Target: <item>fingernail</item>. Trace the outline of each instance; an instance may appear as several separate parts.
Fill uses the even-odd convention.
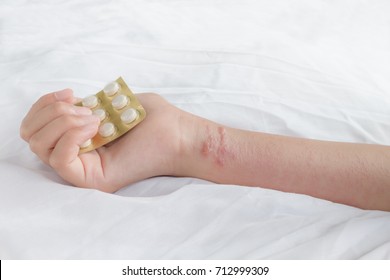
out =
[[[74,106],[73,109],[75,114],[80,115],[92,115],[92,111],[88,108],[79,106]]]
[[[60,101],[65,100],[72,97],[73,95],[72,90],[68,89],[65,89],[54,93],[55,98]]]

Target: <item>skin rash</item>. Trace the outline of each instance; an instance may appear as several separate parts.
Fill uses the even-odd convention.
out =
[[[235,158],[232,152],[229,151],[226,139],[226,129],[218,125],[217,134],[211,130],[209,126],[206,126],[206,138],[203,142],[201,148],[201,155],[206,158],[211,157],[216,165],[220,167],[224,166],[227,159],[233,159]]]

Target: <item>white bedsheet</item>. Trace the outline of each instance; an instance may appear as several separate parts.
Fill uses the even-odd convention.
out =
[[[249,0],[125,1],[26,1],[0,0],[0,79],[2,89],[0,95],[0,259],[308,259],[390,259],[390,212],[366,211],[306,196],[250,187],[217,185],[197,179],[164,177],[149,179],[124,188],[114,195],[70,186],[36,158],[18,135],[20,122],[33,102],[44,93],[71,86],[80,97],[98,92],[105,83],[122,75],[135,92],[155,91],[181,108],[224,124],[239,128],[328,140],[390,144],[390,1]]]

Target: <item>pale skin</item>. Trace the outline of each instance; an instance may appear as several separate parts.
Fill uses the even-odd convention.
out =
[[[22,122],[20,130],[21,137],[28,142],[32,151],[44,162],[49,165],[65,180],[75,186],[85,188],[93,188],[112,193],[129,184],[148,178],[162,175],[195,177],[218,183],[264,187],[283,191],[303,194],[361,208],[390,211],[390,150],[389,146],[333,142],[304,139],[236,129],[225,126],[183,111],[167,102],[161,96],[154,94],[137,94],[138,98],[147,111],[147,118],[132,130],[111,144],[94,151],[79,155],[79,145],[97,133],[99,122],[89,109],[75,106],[76,99],[69,88],[42,96],[31,108]]]

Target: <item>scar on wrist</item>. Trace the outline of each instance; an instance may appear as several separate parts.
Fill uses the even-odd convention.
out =
[[[209,126],[206,126],[206,137],[202,144],[201,153],[205,158],[212,157],[216,165],[223,167],[228,157],[232,158],[233,155],[228,149],[226,138],[226,129],[219,126],[216,133],[212,131]]]

